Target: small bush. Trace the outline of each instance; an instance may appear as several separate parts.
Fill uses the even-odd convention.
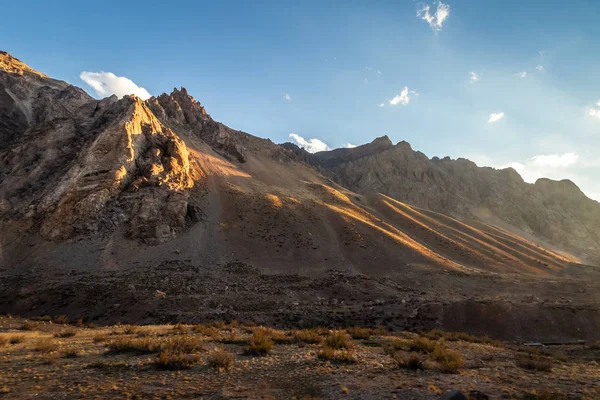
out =
[[[0,347],[1,347],[7,344],[8,342],[8,338],[4,336],[0,336]]]
[[[26,337],[23,335],[14,335],[9,338],[9,343],[12,344],[17,344],[22,343],[25,341]]]
[[[206,336],[210,338],[217,336],[219,334],[219,330],[215,327],[202,324],[198,324],[200,325],[193,325],[191,328],[193,332],[198,333],[204,336]]]
[[[445,346],[439,345],[434,348],[433,356],[435,360],[439,362],[440,366],[440,370],[444,373],[456,373],[464,367],[464,360],[461,354],[455,351],[447,349]]]
[[[92,338],[94,339],[92,339],[94,343],[100,343],[104,342],[108,340],[108,337],[105,335],[97,335]]]
[[[59,338],[67,338],[74,337],[77,333],[77,331],[73,329],[69,329],[62,331],[54,335],[54,337]]]
[[[148,338],[138,338],[134,339],[126,338],[119,338],[109,342],[108,345],[109,351],[116,353],[128,353],[128,352],[144,354],[154,353],[161,350],[161,343],[155,340]]]
[[[552,360],[548,358],[544,358],[538,355],[533,354],[529,355],[524,355],[516,359],[516,365],[523,369],[534,370],[542,372],[551,372],[553,365]]]
[[[399,367],[402,368],[412,370],[422,370],[426,369],[424,363],[421,358],[421,356],[417,353],[412,353],[406,357],[401,357],[397,352],[394,357],[397,362]]]
[[[56,324],[68,324],[68,317],[64,315],[61,315],[53,319],[53,322]]]
[[[393,341],[385,343],[384,342],[383,349],[385,354],[392,356],[398,351],[401,350],[408,350],[410,346],[409,345],[408,343],[398,340],[393,340]]]
[[[43,354],[48,354],[53,352],[57,350],[59,346],[55,343],[53,339],[49,338],[44,338],[46,339],[41,339],[37,341],[34,347],[34,350]]]
[[[68,358],[75,358],[79,356],[79,351],[76,349],[68,349],[63,352],[63,357]]]
[[[365,340],[370,339],[371,335],[371,330],[366,328],[354,327],[346,329],[347,332],[353,339],[358,340],[364,339]]]
[[[25,321],[19,329],[21,330],[30,331],[34,331],[38,329],[40,325],[39,322],[31,321]]]
[[[48,365],[55,365],[58,358],[58,354],[54,352],[51,353],[46,353],[42,360],[43,360],[43,364]]]
[[[292,334],[282,331],[274,329],[268,328],[257,328],[260,329],[264,329],[265,333],[272,339],[274,343],[279,344],[288,344],[294,342],[294,338]]]
[[[312,329],[308,329],[304,330],[299,330],[294,332],[294,339],[298,342],[310,344],[317,344],[322,343],[323,339],[320,334],[316,330]]]
[[[424,353],[432,353],[435,349],[438,344],[437,342],[431,340],[424,337],[419,338],[415,339],[411,342],[409,346],[409,350]]]
[[[208,365],[216,370],[220,372],[225,372],[230,371],[233,365],[234,359],[232,354],[223,349],[213,351],[208,358]]]
[[[30,320],[34,321],[38,321],[49,322],[52,320],[50,316],[49,315],[46,315],[42,316],[35,316],[30,318]]]
[[[271,351],[273,344],[272,340],[265,329],[259,329],[255,329],[250,339],[249,345],[244,348],[244,354],[250,355],[263,356],[267,354]]]
[[[154,335],[154,331],[150,329],[140,329],[138,330],[137,331],[137,337],[148,337]]]
[[[332,331],[325,339],[325,346],[334,349],[348,349],[353,348],[354,344],[350,336],[344,331]]]
[[[138,332],[138,327],[130,325],[127,325],[123,327],[123,333],[129,335],[130,335],[134,334]]]
[[[170,338],[162,345],[161,350],[168,350],[173,352],[188,353],[192,353],[199,352],[203,350],[202,346],[202,342],[199,337],[191,336],[179,336]]]
[[[156,361],[155,360],[155,365],[160,368],[170,370],[178,370],[191,368],[193,365],[198,364],[201,360],[201,356],[196,354],[187,354],[176,351],[170,349],[166,349],[161,351]]]
[[[357,361],[355,355],[351,350],[347,349],[335,349],[326,345],[322,349],[318,354],[318,358],[323,360],[327,360],[340,363],[354,363]]]
[[[188,325],[180,324],[182,323],[178,323],[174,325],[172,329],[174,333],[179,334],[184,334],[189,332],[190,328]]]

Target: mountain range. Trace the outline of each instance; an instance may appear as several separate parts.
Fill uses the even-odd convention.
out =
[[[385,136],[358,147],[311,154],[290,143],[280,145],[234,129],[212,119],[203,106],[182,88],[144,101],[134,95],[96,100],[76,86],[45,76],[4,51],[0,56],[0,311],[24,315],[55,313],[102,322],[191,321],[238,318],[277,326],[340,325],[355,323],[398,329],[448,328],[511,338],[597,338],[599,329],[600,203],[587,198],[573,182],[542,179],[529,185],[512,169],[481,168],[467,159],[429,158],[403,141],[395,145]]]

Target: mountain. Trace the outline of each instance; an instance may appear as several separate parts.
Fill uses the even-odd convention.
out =
[[[298,158],[318,168],[342,186],[358,193],[383,193],[400,201],[446,214],[461,219],[473,219],[501,226],[516,233],[557,249],[575,254],[587,263],[600,264],[600,203],[586,197],[574,183],[568,180],[556,181],[543,178],[532,184],[526,183],[516,171],[511,168],[499,170],[487,167],[481,168],[467,159],[429,158],[421,152],[414,151],[406,141],[393,145],[388,136],[383,136],[366,145],[310,154],[290,143],[283,145],[297,154]]]
[[[600,285],[598,268],[578,263],[578,253],[560,252],[542,245],[534,229],[529,236],[517,235],[500,210],[518,214],[510,205],[518,201],[507,194],[526,186],[512,170],[479,169],[467,160],[430,160],[404,142],[394,146],[384,137],[364,146],[311,155],[289,145],[282,146],[231,128],[212,119],[203,106],[182,88],[144,101],[132,95],[95,100],[77,87],[49,78],[3,52],[0,64],[0,311],[23,315],[63,314],[104,323],[186,321],[234,318],[279,326],[342,325],[382,325],[392,329],[422,329],[438,327],[510,338],[591,338],[599,335],[600,315],[596,294]],[[543,202],[567,203],[573,188],[536,183],[543,200],[518,207],[526,215],[533,206],[540,219],[551,210]],[[485,205],[499,223],[482,218]],[[563,212],[562,217],[574,226],[580,221]]]

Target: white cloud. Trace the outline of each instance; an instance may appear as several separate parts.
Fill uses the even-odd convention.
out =
[[[150,93],[144,88],[137,85],[131,80],[125,77],[120,77],[110,72],[92,72],[82,71],[79,77],[96,92],[97,96],[102,97],[106,97],[114,94],[120,98],[126,95],[134,94],[144,100],[145,100],[151,97]]]
[[[589,111],[589,115],[596,118],[600,119],[600,108],[590,108]],[[600,107],[600,99],[597,103],[596,101],[595,107]]]
[[[433,15],[430,13],[431,7],[427,4],[423,5],[417,9],[417,16],[427,22],[432,29],[437,32],[441,30],[444,22],[448,17],[450,13],[450,6],[447,4],[445,4],[438,0],[437,3],[437,7],[435,12]]]
[[[286,101],[291,101],[291,96],[287,93],[285,93],[284,98]]]
[[[538,71],[542,71],[544,70],[544,66],[540,65],[538,65],[537,67],[536,65],[536,70]]]
[[[289,137],[294,140],[299,147],[303,148],[307,151],[311,153],[322,151],[330,150],[330,148],[327,144],[316,138],[312,138],[307,140],[300,136],[290,132]]]
[[[395,97],[388,101],[390,105],[396,105],[400,104],[405,105],[409,104],[410,100],[409,91],[408,87],[404,87],[400,94],[395,96]],[[415,92],[411,92],[415,94],[417,93]]]
[[[477,73],[473,72],[470,72],[469,74],[470,76],[470,80],[472,84],[480,79]]]
[[[358,146],[350,143],[345,143],[343,146],[343,147],[348,148],[354,148]]]
[[[521,78],[526,78],[527,74],[527,72],[525,71],[521,71],[523,72],[516,73],[515,75]]]
[[[380,107],[384,107],[385,104],[384,103],[380,103],[379,106]]]
[[[576,163],[578,159],[578,154],[571,152],[560,155],[559,154],[543,155],[537,155],[531,158],[531,163],[536,166],[545,167],[555,168],[566,167]]]
[[[488,122],[490,123],[494,123],[503,118],[504,116],[504,112],[501,112],[497,113],[492,113],[489,115],[489,119]]]

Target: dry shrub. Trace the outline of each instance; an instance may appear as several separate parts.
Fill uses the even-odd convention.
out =
[[[123,328],[123,333],[129,335],[134,334],[138,332],[138,327],[130,325],[125,325]]]
[[[225,372],[230,371],[233,365],[234,359],[233,355],[227,351],[223,349],[217,349],[210,354],[208,358],[208,365],[216,370],[220,372]]]
[[[25,335],[14,335],[10,337],[9,338],[9,343],[12,344],[16,344],[23,343],[26,339]]]
[[[291,332],[287,332],[274,329],[270,328],[265,328],[261,327],[257,330],[264,330],[265,334],[269,336],[274,343],[279,344],[288,344],[294,342],[294,338]]]
[[[517,358],[516,365],[523,369],[534,370],[542,372],[549,372],[552,370],[553,364],[552,360],[549,358],[542,357],[536,354],[531,354],[527,355],[523,355]]]
[[[64,315],[61,315],[53,319],[53,322],[56,324],[68,324],[68,317]]]
[[[79,351],[76,349],[68,349],[63,352],[63,357],[68,358],[75,358],[79,356]]]
[[[18,329],[28,331],[33,331],[38,329],[40,325],[39,322],[31,321],[26,321],[21,325],[22,326]]]
[[[65,330],[55,334],[54,337],[59,338],[67,338],[74,337],[77,333],[77,331],[73,329],[69,329]]]
[[[398,351],[401,350],[408,350],[409,346],[407,343],[399,340],[393,340],[393,341],[385,343],[383,347],[385,355],[386,354],[392,356]]]
[[[150,338],[137,338],[133,339],[129,338],[118,338],[113,340],[108,343],[108,348],[110,352],[117,353],[128,353],[128,352],[144,354],[154,353],[161,350],[161,343],[157,340]]]
[[[219,330],[215,327],[203,324],[197,324],[199,325],[194,325],[190,328],[193,332],[198,333],[204,336],[206,336],[210,338],[217,336],[219,334]]]
[[[45,354],[42,360],[44,365],[54,365],[58,359],[58,353],[54,352]]]
[[[318,358],[339,363],[353,363],[358,362],[352,350],[346,348],[342,349],[335,349],[326,345],[322,349],[318,354]]]
[[[30,320],[34,321],[38,321],[49,322],[52,320],[50,316],[49,315],[46,315],[42,316],[35,316],[30,318]]]
[[[464,360],[462,356],[459,352],[447,349],[444,345],[437,345],[433,352],[433,356],[435,360],[439,362],[441,372],[446,373],[456,373],[464,367]]]
[[[173,352],[188,353],[186,354],[192,353],[199,352],[203,350],[202,346],[202,342],[199,337],[191,336],[176,336],[168,339],[161,347],[162,350],[168,350]]]
[[[57,350],[58,346],[53,339],[49,338],[45,338],[37,341],[34,347],[34,350],[43,354],[48,354],[53,352]]]
[[[194,365],[200,363],[201,359],[201,356],[197,354],[187,354],[174,350],[170,349],[166,349],[161,351],[156,361],[155,360],[155,365],[160,368],[170,370],[178,370],[191,368]]]
[[[153,330],[146,328],[142,329],[137,330],[137,337],[148,337],[154,335],[155,332]]]
[[[393,358],[397,362],[399,367],[402,368],[412,370],[425,370],[426,368],[424,363],[421,358],[419,354],[414,352],[409,355],[404,357],[398,353],[394,354]]]
[[[437,342],[424,337],[420,337],[410,342],[409,349],[410,351],[414,351],[424,353],[432,353],[435,349],[438,344]]]
[[[313,329],[306,329],[304,330],[299,330],[294,332],[294,338],[297,342],[311,344],[320,344],[323,340],[323,339],[317,330]]]
[[[349,335],[345,331],[341,331],[337,330],[339,331],[334,331],[329,334],[325,339],[325,346],[334,349],[349,349],[353,347],[354,343]]]
[[[493,339],[488,336],[476,336],[463,332],[444,332],[438,329],[434,329],[428,332],[422,333],[422,337],[423,336],[431,340],[435,340],[444,339],[450,341],[464,341],[474,343],[483,343],[491,345],[497,347],[504,347],[503,343],[497,340]]]
[[[8,342],[8,338],[4,336],[0,336],[0,347],[5,346]]]
[[[365,340],[370,339],[371,335],[371,330],[367,328],[354,327],[346,329],[347,333],[350,334],[351,337],[356,340],[364,339]]]
[[[264,328],[259,328],[254,330],[254,332],[250,338],[249,345],[244,348],[244,354],[249,355],[263,356],[267,354],[271,351],[273,345],[273,341],[270,337],[267,332]]]
[[[176,323],[173,327],[172,329],[174,333],[179,334],[185,334],[189,332],[190,330],[190,326],[179,323]]]
[[[108,340],[108,336],[103,334],[99,335],[97,335],[92,338],[94,339],[92,339],[94,343],[100,343],[104,342]]]

